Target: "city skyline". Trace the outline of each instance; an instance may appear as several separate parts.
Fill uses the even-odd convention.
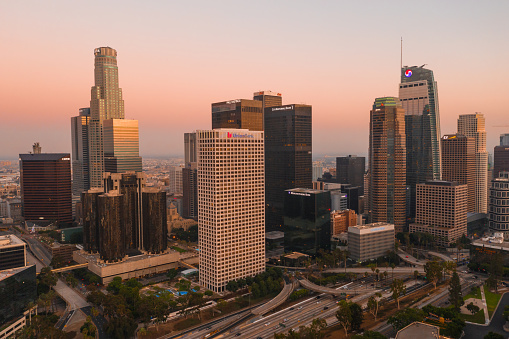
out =
[[[493,127],[505,125],[503,94],[507,86],[503,81],[509,71],[500,65],[509,53],[507,46],[499,43],[508,34],[502,16],[509,4],[466,4],[431,2],[426,8],[419,8],[419,16],[426,15],[435,25],[413,25],[418,8],[408,3],[373,4],[367,12],[360,4],[324,4],[319,7],[307,3],[273,4],[274,11],[265,12],[259,4],[235,4],[218,8],[206,2],[196,8],[189,4],[154,3],[150,6],[134,5],[111,19],[110,3],[102,11],[97,11],[97,5],[73,5],[62,2],[50,8],[34,2],[31,7],[16,3],[1,4],[2,13],[10,13],[0,22],[0,27],[18,27],[16,32],[1,38],[6,46],[10,46],[17,52],[4,55],[3,81],[0,89],[5,95],[0,111],[4,120],[0,142],[6,146],[0,153],[0,159],[15,159],[17,154],[29,151],[32,143],[39,140],[47,152],[71,152],[69,118],[76,115],[79,108],[89,106],[94,47],[110,46],[118,51],[118,64],[122,70],[119,81],[124,93],[126,118],[140,120],[140,156],[182,155],[182,132],[210,127],[210,104],[221,100],[249,98],[257,90],[270,90],[283,94],[285,102],[306,103],[314,106],[313,134],[314,154],[345,155],[351,154],[366,155],[371,98],[398,95],[400,56],[400,37],[403,36],[403,65],[426,65],[435,72],[435,80],[439,83],[442,135],[454,133],[458,115],[480,112],[486,116],[489,153],[498,142],[498,135],[506,132],[509,127]],[[374,17],[383,14],[403,12],[407,14],[375,31]],[[87,22],[92,15],[105,26],[99,28]],[[262,36],[266,37],[263,44],[252,43]],[[139,19],[138,25],[131,25],[133,18]],[[248,15],[235,16],[242,11]]]

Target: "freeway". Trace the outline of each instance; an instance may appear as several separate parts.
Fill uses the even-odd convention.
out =
[[[456,261],[454,260],[448,256],[437,252],[433,252],[431,251],[427,253],[431,254],[429,255],[435,256],[443,260],[444,261]]]
[[[50,254],[38,240],[29,235],[27,236],[22,236],[23,239],[27,242],[28,246],[32,252],[43,264],[48,265],[51,263],[52,258]]]
[[[405,252],[401,249],[399,249],[399,251],[398,256],[404,261],[410,264],[417,266],[424,266],[427,261],[428,260],[420,260]]]
[[[420,273],[424,273],[424,269],[421,265],[421,267],[397,267],[393,270],[390,268],[378,267],[380,272],[387,271],[390,275],[393,271],[393,273],[398,274],[400,273],[413,274],[414,271],[418,271]],[[361,274],[367,272],[370,274],[372,273],[370,267],[361,267],[359,268],[347,268],[345,272],[357,273]],[[344,273],[346,269],[342,268],[331,268],[333,269],[324,270],[325,273]]]

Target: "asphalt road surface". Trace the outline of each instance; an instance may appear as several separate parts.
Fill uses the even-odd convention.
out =
[[[464,339],[475,339],[482,338],[491,331],[495,332],[507,337],[508,333],[503,330],[503,325],[505,324],[505,320],[503,318],[504,307],[509,304],[509,293],[505,293],[503,296],[495,313],[493,316],[492,320],[488,326],[485,326],[473,324],[467,324],[464,329],[465,334]]]

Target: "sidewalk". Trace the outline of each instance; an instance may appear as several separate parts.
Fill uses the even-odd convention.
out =
[[[483,284],[480,288],[482,300],[482,302],[484,310],[485,320],[485,324],[489,324],[490,321],[489,316],[486,299],[485,296],[484,290],[484,286]]]

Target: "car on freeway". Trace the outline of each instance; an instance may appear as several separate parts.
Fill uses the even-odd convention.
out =
[[[326,310],[330,307],[325,306],[323,309]]]
[[[291,307],[290,310],[294,310],[294,307]]]

